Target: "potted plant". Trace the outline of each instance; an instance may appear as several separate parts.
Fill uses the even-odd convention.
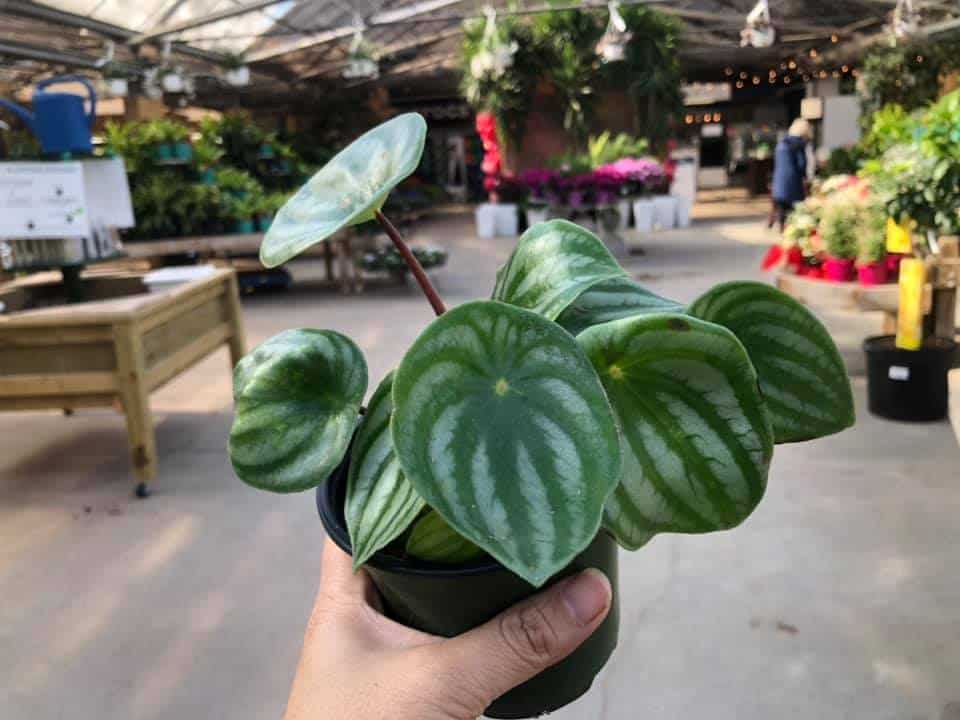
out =
[[[109,61],[101,68],[101,72],[107,94],[112,97],[125,98],[128,94],[128,86],[130,78],[130,73],[121,65],[113,61]]]
[[[883,205],[874,202],[865,206],[861,214],[862,218],[860,234],[858,238],[857,271],[859,282],[864,285],[874,285],[886,283],[888,278],[888,273],[886,245],[886,223],[887,219],[886,210]]]
[[[172,155],[173,159],[180,163],[189,163],[193,157],[193,148],[189,141],[190,137],[190,128],[181,122],[176,120],[168,120],[165,125],[167,141],[172,145]]]
[[[213,185],[216,181],[216,174],[215,167],[224,155],[224,150],[211,139],[205,136],[201,136],[193,147],[193,159],[200,176],[200,183],[207,185]]]
[[[825,279],[837,282],[845,282],[853,279],[855,271],[854,264],[857,251],[857,238],[860,216],[857,206],[851,202],[836,201],[831,203],[824,209],[819,231],[826,250],[826,257],[823,264]]]
[[[496,278],[492,299],[469,302],[448,311],[400,234],[380,210],[391,189],[419,165],[427,126],[420,115],[403,114],[365,134],[331,160],[281,208],[261,247],[262,264],[273,268],[346,227],[374,219],[382,226],[437,314],[362,408],[369,378],[362,352],[352,340],[333,330],[291,329],[263,343],[238,363],[234,376],[236,413],[228,444],[236,474],[255,487],[283,493],[318,487],[317,502],[328,535],[373,577],[388,615],[421,630],[447,636],[461,633],[576,569],[591,566],[604,570],[617,593],[616,544],[637,550],[661,532],[699,533],[735,527],[749,515],[763,495],[774,444],[809,439],[838,431],[854,423],[851,391],[842,360],[822,324],[802,306],[767,284],[729,283],[715,287],[688,307],[652,294],[634,282],[593,234],[563,219],[534,225],[525,233]],[[494,702],[487,716],[519,718],[550,712],[585,692],[616,646],[618,619],[614,611],[592,637],[568,658]]]
[[[223,197],[225,215],[231,220],[230,232],[240,234],[253,233],[256,229],[256,217],[261,205],[262,192],[249,192],[243,195],[232,195],[228,194]]]
[[[928,421],[944,419],[948,411],[948,376],[956,351],[956,289],[960,274],[957,237],[960,233],[960,105],[960,91],[952,91],[938,100],[917,120],[907,141],[899,141],[864,166],[894,223],[911,234],[912,257],[905,257],[900,264],[900,298],[897,334],[870,337],[863,343],[867,358],[868,408],[881,417],[911,421]],[[929,310],[925,309],[922,298],[929,292]]]
[[[180,94],[186,92],[187,84],[182,69],[178,67],[168,67],[160,67],[157,73],[157,79],[163,92],[173,94]]]
[[[655,207],[651,197],[653,190],[657,185],[658,179],[664,175],[663,168],[656,161],[644,158],[624,158],[610,165],[624,176],[628,195],[634,198],[633,203],[633,213],[635,228],[640,232],[649,232],[653,230],[655,215]]]
[[[250,82],[250,70],[246,62],[243,54],[234,53],[230,51],[222,53],[221,65],[224,70],[224,79],[229,86],[236,87],[242,87],[247,86]]]

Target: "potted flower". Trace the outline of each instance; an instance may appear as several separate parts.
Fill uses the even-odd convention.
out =
[[[887,217],[885,207],[881,204],[873,202],[865,206],[861,214],[862,218],[860,234],[858,238],[857,271],[859,282],[863,285],[874,285],[886,283],[888,278],[888,268],[886,260],[886,223]]]
[[[857,239],[860,217],[857,206],[850,202],[836,201],[829,204],[824,210],[819,230],[826,250],[826,257],[823,264],[825,279],[837,282],[851,281],[855,275],[854,264],[857,253]]]
[[[655,207],[651,197],[653,190],[664,175],[663,167],[655,161],[647,158],[624,158],[612,164],[612,167],[618,171],[625,177],[628,194],[633,197],[633,215],[636,229],[641,232],[649,232],[653,230]]]
[[[688,307],[652,294],[633,281],[592,233],[561,219],[535,225],[525,233],[496,277],[491,300],[470,301],[448,311],[403,238],[381,210],[389,192],[419,165],[427,129],[422,117],[413,113],[396,117],[362,136],[336,156],[281,208],[260,249],[261,262],[274,268],[346,227],[376,219],[407,264],[436,315],[363,407],[369,376],[361,349],[335,330],[292,329],[266,341],[240,361],[234,373],[236,413],[229,440],[230,459],[239,477],[257,488],[288,493],[317,487],[318,508],[329,536],[369,572],[383,599],[386,614],[410,626],[439,635],[457,635],[581,567],[599,567],[617,590],[616,545],[636,550],[662,532],[700,533],[735,527],[751,513],[763,495],[774,444],[809,439],[838,431],[854,423],[851,391],[843,363],[823,325],[800,304],[764,283],[729,283],[715,287]],[[585,692],[616,646],[618,616],[613,612],[593,636],[568,658],[492,703],[487,716],[519,719],[557,709]],[[783,363],[784,346],[790,346],[794,361]]]
[[[519,176],[519,180],[525,187],[528,194],[526,204],[526,210],[528,226],[532,226],[538,223],[546,221],[550,215],[551,201],[555,206],[557,198],[559,175],[555,170],[539,168],[525,171]]]

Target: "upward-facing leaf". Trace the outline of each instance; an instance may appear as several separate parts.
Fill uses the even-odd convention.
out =
[[[605,523],[623,546],[635,550],[659,532],[701,533],[733,527],[747,517],[763,496],[772,448],[772,434],[757,386],[756,374],[743,348],[731,332],[722,327],[680,314],[661,314],[622,319],[589,328],[577,337],[599,374],[621,428],[624,457],[622,480],[607,503]]]
[[[310,246],[327,238],[342,228],[373,219],[375,211],[380,209],[393,188],[416,169],[422,156],[426,132],[426,122],[418,113],[407,113],[396,117],[374,128],[355,140],[334,157],[302,187],[277,213],[261,245],[260,260],[266,267],[274,267],[289,260]]]
[[[386,376],[372,396],[353,443],[345,507],[345,516],[351,540],[354,568],[358,567],[376,552],[388,544],[409,527],[425,504],[403,474],[395,454],[389,426],[393,410],[392,395],[393,372]]]
[[[565,220],[554,220],[534,225],[523,234],[506,264],[498,271],[493,299],[528,309],[553,320],[584,291],[602,281],[627,276],[609,251],[597,237],[585,229]]]
[[[229,439],[229,454],[237,476],[252,486],[277,492],[301,491],[320,484],[343,459],[356,423],[359,410],[367,385],[367,367],[361,351],[345,336],[330,330],[297,329],[286,331],[264,342],[239,362],[234,372],[235,417]]]
[[[596,374],[574,339],[559,326],[532,312],[491,300],[464,304],[435,319],[410,348],[397,370],[393,392],[395,411],[391,432],[402,469],[420,495],[458,532],[536,586],[563,567],[592,541],[599,527],[603,504],[618,480],[620,468],[619,441],[611,410]]]
[[[629,277],[618,277],[598,283],[583,293],[560,314],[556,321],[570,333],[576,335],[591,326],[618,319],[657,312],[681,312],[684,308],[680,304],[657,295],[644,288]]]
[[[845,365],[828,331],[810,311],[791,297],[766,284],[751,282],[732,282],[716,286],[693,303],[688,311],[691,315],[725,326],[733,332],[743,344],[758,374],[760,386],[778,443],[808,440],[837,432],[852,425],[855,421],[852,393]]]

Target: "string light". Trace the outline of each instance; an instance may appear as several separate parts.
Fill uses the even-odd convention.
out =
[[[759,85],[760,83],[760,79],[758,76],[754,76],[752,79],[752,83],[755,85]]]
[[[734,72],[732,67],[726,67],[724,71],[725,75],[729,77],[733,75]]]
[[[685,117],[685,123],[688,124],[692,124],[694,121],[694,116],[688,113]]]
[[[790,84],[792,81],[790,77],[789,76],[785,76],[787,77],[784,77],[784,83],[786,84]]]
[[[830,41],[831,39],[831,43],[836,43],[840,40],[837,34],[831,34]]]
[[[744,84],[742,80],[738,80],[736,83],[736,87],[741,90],[744,86]]]
[[[745,71],[741,71],[739,75],[739,76],[741,80],[746,80],[749,74]]]
[[[816,49],[812,47],[809,51],[809,57],[812,58],[816,58],[818,54]]]
[[[832,75],[833,78],[838,78],[840,77],[840,73],[838,71],[834,70],[831,75]]]
[[[847,65],[843,65],[841,69],[843,73],[847,73],[849,70],[849,66]]]
[[[788,68],[792,70],[797,68],[797,64],[792,58],[788,63]]]
[[[917,55],[916,57],[916,61],[918,64],[923,62],[924,61],[924,57],[921,55]]]

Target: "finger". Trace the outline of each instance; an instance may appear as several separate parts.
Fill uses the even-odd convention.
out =
[[[610,610],[612,593],[609,581],[599,570],[590,569],[563,581],[511,608],[482,626],[437,646],[437,667],[449,669],[463,684],[461,698],[473,698],[478,715],[491,702],[505,692],[566,657],[591,635],[602,622]]]

